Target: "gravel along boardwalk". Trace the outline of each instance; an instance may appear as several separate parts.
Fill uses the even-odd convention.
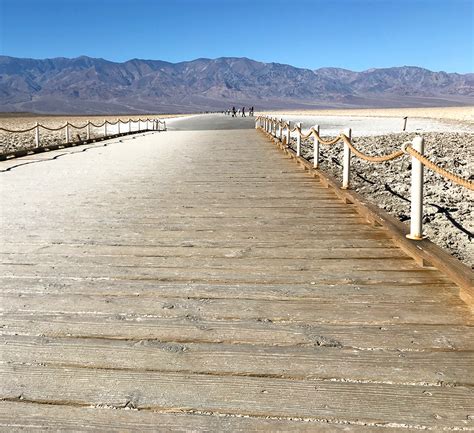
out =
[[[307,174],[253,128],[253,120],[229,119],[231,129],[186,130],[183,123],[173,131],[129,136],[87,147],[87,151],[68,149],[0,163],[1,200],[0,331],[0,430],[123,431],[213,431],[402,431],[429,428],[468,429],[474,427],[474,335],[470,307],[461,300],[458,287],[436,269],[421,267],[394,245],[385,229],[368,224],[351,205],[342,202],[335,193]]]

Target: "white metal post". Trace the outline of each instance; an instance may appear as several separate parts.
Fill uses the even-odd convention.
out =
[[[350,180],[350,166],[351,152],[349,146],[344,141],[343,162],[343,176],[342,189],[347,189],[349,188]],[[344,129],[344,133],[351,141],[351,129],[349,128],[345,130]]]
[[[104,123],[104,137],[106,137],[108,132],[108,128],[107,127],[108,122],[107,119]]]
[[[91,136],[90,121],[87,122],[86,135],[86,139],[89,140],[90,140]]]
[[[40,147],[40,139],[39,124],[40,123],[36,122],[35,133],[35,142],[36,148]]]
[[[274,138],[276,135],[276,118],[272,118],[272,129],[271,134]]]
[[[288,120],[287,125],[287,146],[291,145],[290,144],[291,138],[291,122],[292,121]]]
[[[132,132],[131,131],[131,120],[129,117],[128,122],[128,133]]]
[[[163,122],[164,129],[162,130],[166,131],[166,121]]]
[[[122,133],[120,132],[120,128],[121,120],[119,119],[117,123],[118,127],[118,134]]]
[[[313,166],[314,168],[318,168],[319,166],[320,152],[320,144],[318,139],[315,135],[314,138],[314,151]],[[318,135],[320,135],[320,126],[315,124],[314,128],[317,132]]]
[[[281,143],[283,136],[283,120],[284,119],[280,118],[279,131],[279,140]]]
[[[413,240],[419,240],[423,239],[422,227],[423,209],[423,179],[424,175],[423,164],[414,157],[412,157],[411,166],[412,177],[411,182],[411,201],[410,224],[410,232],[406,237]],[[421,154],[424,154],[424,141],[423,137],[417,136],[412,141],[412,148]]]
[[[69,143],[69,139],[70,135],[69,130],[69,122],[66,122],[65,131],[66,144]]]
[[[297,132],[297,149],[296,153],[298,157],[301,156],[301,126],[302,126],[301,122],[299,122],[296,124]]]

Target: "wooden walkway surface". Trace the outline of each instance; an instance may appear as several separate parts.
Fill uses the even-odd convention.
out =
[[[253,129],[226,131],[178,131],[125,139],[105,147],[91,145],[87,152],[57,151],[32,157],[46,160],[0,172],[2,211],[0,294],[0,429],[11,432],[43,429],[123,431],[403,431],[407,428],[474,428],[474,324],[468,307],[459,297],[459,289],[437,270],[421,268],[393,244],[384,229],[367,224],[353,208],[300,169]],[[0,171],[19,163],[1,162]]]

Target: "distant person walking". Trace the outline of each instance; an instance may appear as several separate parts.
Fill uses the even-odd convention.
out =
[[[245,107],[242,107],[242,117],[246,117],[245,112]]]
[[[254,106],[250,107],[249,112],[249,116],[252,117],[254,116],[254,107],[252,107]]]
[[[236,109],[234,105],[232,108],[232,117],[236,117]]]

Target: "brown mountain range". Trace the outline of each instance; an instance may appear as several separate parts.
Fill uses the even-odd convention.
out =
[[[254,105],[257,109],[298,108],[340,108],[474,105],[474,74],[462,74],[430,71],[422,68],[409,66],[367,70],[359,72],[336,68],[304,69],[277,63],[264,63],[244,58],[199,59],[180,63],[135,59],[122,63],[86,57],[37,60],[0,56],[0,111],[22,111],[52,113],[91,113],[189,112],[221,110],[233,105]]]

